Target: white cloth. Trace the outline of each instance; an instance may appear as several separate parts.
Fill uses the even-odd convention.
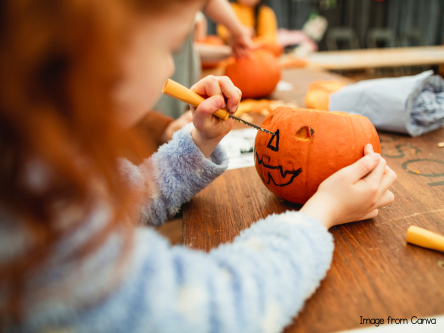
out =
[[[427,71],[415,76],[409,76],[397,78],[387,78],[362,81],[345,87],[334,93],[330,97],[329,110],[342,111],[352,114],[357,114],[368,117],[377,129],[402,133],[417,136],[437,129],[444,126],[444,82],[441,77],[432,75],[433,71]]]

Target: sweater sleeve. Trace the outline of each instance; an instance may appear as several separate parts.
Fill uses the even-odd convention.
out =
[[[221,332],[264,333],[281,332],[302,308],[306,299],[311,296],[325,276],[332,259],[333,247],[332,236],[319,222],[299,213],[289,212],[284,214],[271,216],[258,222],[238,236],[232,244],[221,245],[208,254],[182,247],[170,247],[152,231],[145,231],[138,234],[136,242],[138,259],[124,286],[114,296],[113,302],[129,302],[138,306],[128,310],[124,320],[114,325],[121,325],[119,330],[110,326],[109,331],[125,331],[125,324],[130,318],[137,319],[136,327],[143,328],[148,332]],[[111,311],[106,317],[113,316]]]
[[[131,187],[140,193],[141,197],[145,198],[137,209],[141,221],[158,227],[178,212],[182,204],[187,202],[201,190],[207,186],[227,169],[228,159],[222,147],[218,145],[208,160],[204,156],[191,137],[192,124],[189,124],[174,134],[173,139],[168,143],[160,147],[157,153],[137,166],[124,159],[120,160],[120,169],[122,174]]]
[[[279,333],[302,308],[306,299],[311,296],[325,276],[331,264],[333,249],[332,235],[317,221],[299,212],[287,212],[280,215],[272,215],[259,221],[243,232],[230,244],[224,244],[207,253],[179,246],[171,247],[168,242],[151,228],[141,227],[134,235],[131,253],[125,260],[122,283],[112,289],[109,295],[98,302],[85,301],[92,293],[93,287],[102,288],[106,280],[103,275],[108,261],[116,259],[110,254],[118,253],[117,242],[109,243],[99,251],[100,265],[89,266],[79,270],[84,272],[89,268],[88,283],[77,287],[82,296],[73,295],[64,302],[42,304],[32,303],[36,311],[30,311],[32,318],[28,323],[39,323],[38,329],[56,326],[79,332],[166,332],[201,333],[205,332],[250,333]],[[82,307],[75,306],[77,300],[83,298]]]

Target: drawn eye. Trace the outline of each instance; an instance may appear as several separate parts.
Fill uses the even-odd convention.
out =
[[[273,151],[277,152],[279,149],[279,130],[278,128],[275,132],[275,135],[271,137],[271,138],[267,145],[267,148],[269,148]]]

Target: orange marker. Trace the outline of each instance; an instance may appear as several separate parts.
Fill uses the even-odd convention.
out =
[[[430,231],[414,226],[410,226],[407,231],[407,235],[406,240],[409,243],[417,245],[423,247],[439,251],[444,252],[444,236],[439,235]]]

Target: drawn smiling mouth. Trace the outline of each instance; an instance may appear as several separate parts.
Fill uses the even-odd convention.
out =
[[[255,157],[257,161],[257,166],[260,165],[267,169],[274,170],[279,170],[282,179],[286,179],[288,175],[292,175],[287,182],[281,184],[277,184],[270,172],[267,173],[267,180],[264,179],[261,172],[258,172],[264,182],[268,185],[272,182],[276,186],[282,187],[291,184],[296,177],[302,172],[302,168],[295,170],[291,171],[287,170],[283,171],[282,165],[274,166],[265,164],[263,160],[264,160],[264,154],[261,160],[258,154],[255,150]],[[275,152],[279,151],[279,129],[277,129],[274,136],[269,140],[267,147],[268,148]],[[269,161],[271,160],[267,155]]]
[[[287,170],[283,171],[282,165],[274,166],[265,164],[263,160],[264,160],[264,156],[260,160],[257,152],[255,152],[256,158],[258,165],[262,165],[265,168],[272,170],[279,170],[280,175],[282,179],[286,179],[288,175],[291,175],[287,182],[281,184],[277,184],[270,172],[266,173],[268,174],[267,180],[266,180],[261,176],[264,182],[268,183],[269,185],[271,181],[275,186],[279,186],[281,187],[286,186],[292,183],[295,178],[302,172],[302,168],[292,171]]]

